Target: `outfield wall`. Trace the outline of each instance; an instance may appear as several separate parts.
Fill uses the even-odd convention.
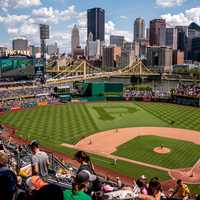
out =
[[[200,97],[195,97],[181,96],[173,96],[173,98],[175,101],[175,103],[184,105],[193,106],[200,107]]]
[[[130,97],[110,96],[106,97],[102,96],[94,96],[92,97],[84,97],[76,99],[79,102],[89,102],[116,101],[134,101],[153,102],[159,102],[172,103],[190,106],[200,107],[200,98],[183,96],[163,97]],[[7,107],[0,107],[0,113],[9,112],[15,112],[23,109],[36,107],[37,106],[46,106],[50,104],[54,104],[54,103],[46,101],[42,101],[44,102],[38,102],[24,103],[19,106]]]

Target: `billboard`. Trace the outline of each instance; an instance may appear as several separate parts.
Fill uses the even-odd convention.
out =
[[[33,59],[32,58],[22,57],[7,57],[3,58],[0,58],[0,77],[21,77],[19,76],[28,77],[33,76],[35,72],[34,71]]]

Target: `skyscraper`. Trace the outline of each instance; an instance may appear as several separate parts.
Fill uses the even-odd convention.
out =
[[[124,44],[124,36],[112,35],[110,37],[110,45],[115,45],[122,48]]]
[[[12,46],[13,50],[27,50],[28,48],[28,41],[25,39],[14,39],[12,42]]]
[[[150,45],[153,46],[165,46],[166,34],[166,21],[163,19],[155,19],[151,21],[150,22]]]
[[[105,13],[104,9],[98,8],[87,9],[87,38],[91,32],[93,35],[93,41],[97,40],[104,41],[105,39]]]
[[[177,49],[181,51],[184,51],[184,59],[187,60],[188,58],[188,27],[186,26],[176,26],[178,37],[177,42],[178,40],[177,45]]]
[[[136,18],[135,22],[134,23],[134,38],[135,42],[136,40],[145,39],[145,23],[144,19],[140,18]]]
[[[177,50],[177,29],[173,28],[167,28],[166,31],[166,46],[170,47],[175,50],[176,48]]]
[[[71,37],[71,52],[73,56],[75,51],[79,46],[80,48],[80,42],[79,31],[76,25],[75,24],[72,30]]]
[[[167,47],[149,46],[147,49],[147,65],[151,67],[154,70],[160,72],[171,72],[172,70],[172,49],[168,47]]]
[[[114,47],[110,46],[108,47],[104,47],[103,49],[103,53],[102,58],[103,56],[102,61],[102,65],[103,67],[108,69],[109,68],[115,67],[114,66]]]

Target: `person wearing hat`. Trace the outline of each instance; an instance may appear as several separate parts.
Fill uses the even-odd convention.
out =
[[[89,184],[89,181],[91,181],[95,178],[93,176],[90,172],[86,170],[83,170],[77,174],[72,184],[72,190],[65,190],[64,193],[64,200],[92,200],[92,199],[88,194],[84,193],[87,192]]]
[[[10,170],[7,166],[8,162],[8,155],[4,152],[0,152],[0,199],[4,200],[12,200],[15,195],[15,193],[17,189],[17,178],[14,172]]]
[[[89,171],[91,175],[92,174],[93,174],[94,180],[90,180],[89,184],[89,188],[87,193],[89,194],[99,191],[101,189],[101,185],[99,179],[96,175],[93,164],[92,163],[89,156],[84,152],[82,151],[78,151],[74,156],[75,160],[77,160],[80,164],[80,165],[78,169],[77,174],[84,170]]]
[[[28,189],[32,191],[33,190],[38,190],[44,186],[48,184],[42,180],[39,176],[33,176],[29,177],[26,181],[26,185],[28,186]]]
[[[33,141],[30,145],[31,150],[33,155],[32,156],[31,160],[32,170],[32,175],[38,175],[45,181],[47,181],[48,175],[48,171],[49,161],[47,153],[40,151],[38,142],[37,141]]]

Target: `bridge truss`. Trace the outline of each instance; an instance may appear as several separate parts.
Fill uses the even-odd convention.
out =
[[[141,60],[139,60],[136,62],[132,64],[122,68],[119,68],[115,70],[110,72],[104,71],[100,68],[95,67],[87,61],[86,60],[82,60],[78,62],[78,65],[76,61],[76,66],[74,63],[65,68],[61,67],[58,69],[47,70],[47,72],[57,74],[47,81],[47,84],[61,84],[69,82],[81,81],[95,79],[107,77],[120,76],[130,76],[134,75],[139,76],[145,76],[160,75],[156,73],[153,73],[150,69],[145,66]]]

